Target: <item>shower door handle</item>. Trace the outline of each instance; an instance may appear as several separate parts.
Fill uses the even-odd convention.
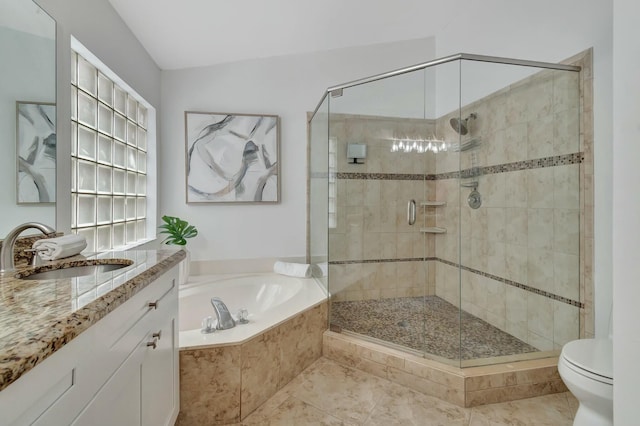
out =
[[[414,225],[414,224],[416,220],[416,203],[413,199],[408,202],[407,209],[407,219],[408,225]]]

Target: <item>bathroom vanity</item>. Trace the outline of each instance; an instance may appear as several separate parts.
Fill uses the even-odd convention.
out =
[[[0,281],[0,424],[5,425],[174,425],[179,409],[179,371],[177,314],[178,310],[178,264],[184,257],[184,251],[163,250],[135,251],[111,252],[90,257],[92,261],[107,262],[112,258],[127,259],[133,262],[130,266],[108,272],[73,278],[38,280],[27,280],[3,276]]]

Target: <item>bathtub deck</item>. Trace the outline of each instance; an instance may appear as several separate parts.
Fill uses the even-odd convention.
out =
[[[536,348],[502,331],[479,318],[459,309],[437,296],[425,296],[376,300],[332,302],[331,309],[331,324],[346,330],[416,350],[452,360],[460,359],[465,360],[496,357],[536,352]]]

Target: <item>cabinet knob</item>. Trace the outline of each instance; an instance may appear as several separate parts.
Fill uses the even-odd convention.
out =
[[[157,332],[152,334],[152,337],[157,339],[158,340],[162,339],[161,338],[161,330],[160,330]]]
[[[148,305],[149,308],[157,309],[158,307],[158,300],[154,301],[156,302],[149,302]]]
[[[147,348],[148,347],[153,347],[151,348],[156,349],[157,345],[157,341],[155,338],[153,341],[149,342],[146,343]]]

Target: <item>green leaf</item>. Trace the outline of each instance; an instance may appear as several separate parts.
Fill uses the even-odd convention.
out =
[[[179,245],[187,245],[187,239],[197,236],[198,232],[195,226],[191,225],[186,221],[176,217],[164,215],[162,219],[165,223],[157,227],[161,229],[160,233],[169,235],[162,241],[166,244]]]

